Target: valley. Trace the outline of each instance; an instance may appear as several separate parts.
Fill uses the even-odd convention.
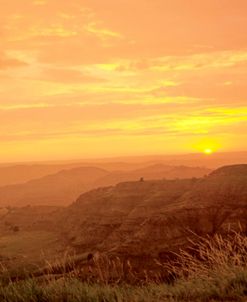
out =
[[[15,267],[17,262],[21,265],[40,264],[51,259],[56,259],[65,255],[78,256],[98,253],[110,257],[119,257],[123,259],[130,259],[138,267],[148,263],[149,270],[156,267],[154,259],[164,262],[168,261],[172,254],[178,252],[182,248],[186,248],[191,240],[195,240],[202,236],[226,235],[234,231],[246,234],[247,230],[247,165],[235,165],[220,168],[201,178],[148,180],[143,179],[119,183],[114,186],[103,187],[91,190],[80,195],[76,200],[66,207],[62,206],[28,205],[18,207],[14,206],[2,207],[0,213],[1,217],[0,228],[0,253],[2,266]],[[57,188],[63,190],[62,182]],[[105,173],[103,169],[95,172]]]

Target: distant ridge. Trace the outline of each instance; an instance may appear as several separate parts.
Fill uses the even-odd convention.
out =
[[[241,152],[216,152],[208,156],[202,153],[167,155],[132,156],[92,159],[60,160],[33,162],[0,164],[0,186],[8,185],[12,184],[23,183],[33,179],[42,177],[49,174],[55,173],[63,169],[70,169],[78,167],[93,166],[104,169],[108,171],[132,171],[156,164],[168,166],[178,166],[201,167],[205,167],[209,169],[215,169],[222,166],[229,165],[234,165],[247,163],[247,151],[243,151]]]
[[[247,164],[239,164],[237,165],[230,165],[219,168],[215,170],[210,174],[212,175],[242,175],[247,177]]]
[[[52,206],[56,205],[63,206],[72,203],[81,193],[91,189],[96,179],[110,173],[106,170],[94,167],[83,167],[67,170],[63,170],[56,173],[48,175],[38,179],[32,180],[27,183],[0,187],[0,206],[15,206],[38,205],[48,205]]]
[[[120,182],[131,180],[137,181],[141,178],[148,179],[160,179],[165,178],[169,179],[176,178],[183,178],[200,177],[209,173],[210,169],[190,167],[177,167],[160,165],[149,166],[144,168],[131,171],[125,171],[111,172],[98,167],[78,167],[71,169],[65,169],[54,174],[50,174],[38,179],[31,180],[23,184],[19,184],[0,187],[0,206],[15,206],[38,205],[49,205],[64,206],[68,205],[78,198],[80,194],[92,189],[95,188],[114,185]]]

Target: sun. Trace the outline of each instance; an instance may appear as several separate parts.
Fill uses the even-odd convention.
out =
[[[205,154],[209,155],[213,153],[213,150],[211,148],[208,148],[204,149],[203,153],[204,151],[204,155]]]

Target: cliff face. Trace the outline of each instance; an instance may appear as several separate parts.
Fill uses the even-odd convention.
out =
[[[102,248],[112,248],[112,245],[118,245],[123,240],[129,240],[134,234],[136,229],[148,219],[158,212],[162,212],[164,208],[175,200],[183,193],[187,191],[192,186],[195,181],[191,180],[184,180],[178,181],[174,180],[172,181],[159,181],[135,182],[121,183],[114,187],[103,188],[94,190],[82,195],[73,205],[69,207],[63,220],[63,224],[65,227],[65,231],[73,244],[83,249],[90,248],[96,246],[102,246]]]
[[[70,242],[81,251],[99,250],[126,255],[140,255],[144,254],[155,255],[164,255],[168,252],[186,244],[187,240],[195,233],[199,235],[212,234],[216,232],[226,232],[230,229],[237,229],[240,225],[244,232],[247,228],[247,165],[240,165],[220,168],[201,180],[168,180],[120,183],[114,187],[103,188],[91,191],[80,196],[78,200],[66,210],[61,221],[64,225],[63,232]]]

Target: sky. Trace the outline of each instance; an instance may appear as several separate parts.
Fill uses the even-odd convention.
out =
[[[64,159],[135,155],[192,153],[207,150],[220,152],[247,150],[247,0],[241,0],[72,0],[0,0],[1,7],[0,14],[0,161]]]

